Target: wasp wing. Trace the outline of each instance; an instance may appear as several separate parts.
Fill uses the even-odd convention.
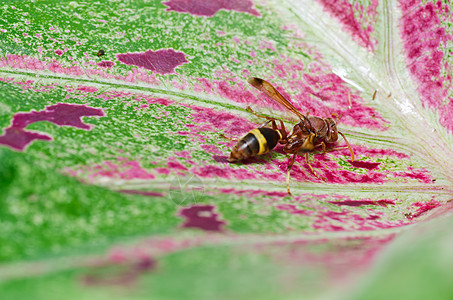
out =
[[[262,79],[255,77],[251,77],[248,81],[250,85],[251,85],[265,94],[281,105],[289,111],[296,115],[301,119],[306,119],[306,116],[301,113],[287,100],[268,82]]]

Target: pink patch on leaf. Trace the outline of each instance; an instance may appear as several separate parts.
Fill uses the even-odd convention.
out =
[[[149,50],[145,52],[139,53],[132,53],[118,54],[117,56],[118,60],[125,64],[130,65],[134,65],[140,67],[162,74],[175,73],[175,68],[185,63],[188,63],[183,52],[178,52],[171,49],[163,49],[155,51]]]
[[[376,43],[370,36],[374,30],[371,24],[375,22],[373,19],[376,15],[376,10],[378,2],[377,0],[372,0],[367,10],[360,4],[352,5],[350,1],[344,0],[336,1],[338,0],[317,0],[323,5],[324,9],[340,21],[344,27],[360,45],[369,49],[369,50],[373,50]],[[366,17],[371,18],[371,20],[366,20]]]
[[[12,127],[17,127],[24,128],[32,123],[40,121],[48,121],[60,126],[70,126],[87,130],[91,129],[90,125],[88,125],[82,122],[81,117],[86,116],[104,116],[102,109],[88,107],[84,105],[70,104],[64,103],[60,103],[55,105],[49,106],[43,111],[38,112],[34,111],[27,113],[18,113],[14,116]]]
[[[81,91],[87,93],[95,93],[99,91],[98,88],[94,87],[88,86],[79,85],[77,89],[79,91]]]
[[[0,57],[0,67],[4,67],[8,66],[17,69],[24,69],[36,71],[48,70],[48,71],[61,74],[76,76],[82,76],[86,75],[93,76],[99,76],[103,78],[121,80],[129,82],[135,82],[139,81],[151,84],[158,85],[161,83],[156,78],[154,74],[149,74],[145,69],[132,69],[125,75],[116,75],[105,72],[99,68],[81,67],[77,62],[73,62],[73,65],[65,66],[55,60],[51,60],[47,56],[44,60],[40,60],[34,57],[24,55],[6,54],[5,57]],[[85,66],[97,65],[94,61],[92,62],[84,62]]]
[[[395,205],[395,201],[386,199],[380,200],[369,200],[364,199],[360,200],[351,200],[331,201],[327,201],[330,203],[340,206],[361,206],[370,205],[381,206],[385,207],[388,205]]]
[[[283,203],[285,204],[283,204],[277,205],[276,208],[280,210],[287,211],[292,214],[299,215],[311,216],[314,212],[309,210],[301,209],[297,208],[296,205]]]
[[[194,124],[197,124],[196,128],[191,128],[191,132],[217,132],[220,130],[224,130],[226,134],[232,137],[237,137],[241,136],[245,134],[250,130],[257,126],[257,125],[243,118],[231,113],[198,106],[189,106],[193,111],[191,115]]]
[[[24,150],[26,146],[30,143],[35,140],[45,140],[49,141],[53,139],[49,136],[34,132],[26,131],[21,128],[10,127],[6,129],[4,134],[0,138],[0,144],[8,146],[16,150]]]
[[[410,71],[418,84],[418,91],[421,95],[421,100],[425,106],[436,109],[439,114],[440,123],[453,133],[453,123],[451,122],[453,115],[452,78],[453,68],[449,62],[448,55],[444,54],[453,40],[453,35],[448,26],[451,25],[451,14],[449,4],[440,2],[423,4],[422,1],[415,0],[413,1],[399,1],[403,16],[400,22],[400,33],[402,37],[404,50],[406,51],[406,60]]]
[[[154,179],[155,175],[142,168],[139,162],[134,160],[130,160],[124,157],[120,157],[115,161],[106,161],[102,164],[99,164],[87,166],[81,166],[78,170],[74,170],[68,169],[64,171],[73,176],[80,176],[85,175],[90,178],[103,177],[118,178],[126,180],[141,179]]]
[[[103,68],[107,68],[111,69],[115,64],[114,62],[110,61],[102,61],[96,64],[98,65],[98,66]]]
[[[44,110],[38,112],[34,111],[27,113],[18,113],[14,115],[12,125],[6,129],[4,134],[0,138],[0,144],[3,144],[17,150],[24,150],[27,145],[36,139],[47,140],[52,140],[49,136],[33,132],[25,131],[24,128],[33,123],[41,121],[48,121],[60,126],[70,126],[87,130],[91,129],[91,126],[86,124],[81,121],[81,117],[86,116],[104,116],[102,109],[93,108],[82,105],[60,103],[55,105],[49,106]]]
[[[97,286],[114,285],[112,286],[124,285],[128,286],[136,283],[139,276],[146,272],[153,270],[157,265],[155,259],[145,254],[141,254],[139,257],[131,261],[125,260],[121,262],[121,258],[114,262],[122,266],[122,268],[118,268],[118,270],[110,270],[107,272],[99,272],[99,274],[92,274],[83,276],[82,280],[85,285],[93,286]],[[104,262],[96,267],[99,269],[106,268],[111,268],[111,262]]]
[[[410,213],[406,215],[408,219],[411,219],[416,218],[420,216],[428,211],[440,206],[441,204],[440,202],[435,200],[432,200],[428,202],[417,202],[412,204],[412,206],[419,207],[419,209],[414,213]]]
[[[335,231],[354,230],[365,231],[398,227],[406,225],[408,221],[394,220],[386,220],[383,212],[374,211],[376,212],[367,216],[361,215],[348,210],[343,209],[341,212],[329,211],[321,211],[317,212],[313,227],[324,231]]]
[[[364,168],[370,170],[376,169],[380,164],[381,163],[376,163],[361,161],[353,161],[355,162],[350,162],[352,166],[356,167],[357,168]]]
[[[184,13],[189,13],[194,15],[203,16],[207,16],[211,17],[215,14],[220,10],[231,10],[248,13],[256,16],[260,16],[259,12],[253,8],[253,2],[249,0],[212,0],[208,1],[202,0],[171,0],[161,3],[168,7],[166,11],[174,11]]]
[[[219,155],[220,155],[224,154],[216,147],[218,146],[207,144],[203,145],[201,145],[201,148],[207,152]]]
[[[175,170],[182,171],[187,171],[187,168],[183,165],[180,163],[176,161],[169,161],[167,164],[168,168]]]
[[[424,183],[429,184],[433,182],[433,178],[427,169],[415,169],[412,167],[407,167],[408,171],[406,172],[395,172],[394,175],[396,177],[402,177],[408,179],[414,179],[420,182]]]
[[[196,228],[201,229],[207,231],[217,231],[219,232],[223,230],[222,227],[226,222],[218,220],[218,214],[214,212],[215,207],[211,205],[195,205],[190,207],[182,209],[179,214],[187,219],[186,220],[182,227],[187,228]]]

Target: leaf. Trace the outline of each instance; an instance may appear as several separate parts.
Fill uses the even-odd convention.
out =
[[[430,242],[431,231],[419,231],[427,217],[435,220],[450,214],[453,142],[452,105],[451,2],[389,1],[229,1],[135,1],[98,2],[50,1],[4,3],[0,20],[0,187],[0,294],[4,299],[57,297],[68,299],[105,298],[201,299],[226,298],[246,299],[367,298],[361,292],[369,288],[375,298],[397,294],[393,283],[384,279],[395,266],[399,280],[410,276],[411,258],[399,262],[401,254],[414,248],[418,260],[430,271],[413,282],[421,282],[435,273],[448,277],[440,264],[423,259],[423,241]],[[247,105],[269,116],[283,118],[288,129],[296,124],[278,107],[266,107],[269,99],[246,82],[251,75],[266,79],[302,113],[323,118],[339,116],[338,126],[353,147],[356,159],[353,163],[342,139],[325,152],[315,151],[309,155],[314,174],[300,155],[291,171],[291,198],[286,193],[286,172],[289,160],[280,144],[274,151],[234,165],[226,162],[234,142],[223,137],[239,138],[265,121],[247,111]],[[435,243],[446,252],[448,234],[440,230]],[[439,285],[446,296],[452,293],[444,286]]]

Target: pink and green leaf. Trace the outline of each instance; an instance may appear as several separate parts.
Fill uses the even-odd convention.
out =
[[[0,30],[0,232],[0,295],[4,298],[48,299],[51,290],[53,297],[69,299],[106,298],[200,299],[227,298],[248,299],[319,298],[371,299],[363,296],[416,299],[403,279],[411,278],[410,266],[437,274],[416,277],[413,282],[433,279],[431,287],[439,295],[453,295],[442,280],[451,277],[439,262],[429,262],[423,257],[437,257],[433,250],[424,248],[428,242],[447,252],[448,231],[439,228],[450,228],[453,172],[453,122],[452,52],[453,38],[450,1],[290,1],[168,1],[60,2],[56,1],[20,2],[1,5]],[[338,127],[352,145],[356,158],[353,163],[342,139],[329,152],[314,151],[310,162],[319,177],[312,174],[303,157],[298,157],[291,173],[291,198],[286,193],[286,171],[289,159],[280,145],[272,152],[236,165],[226,161],[234,143],[223,137],[239,138],[263,121],[245,110],[249,105],[270,116],[287,117],[288,113],[268,105],[268,99],[246,83],[250,75],[267,79],[302,112],[321,117],[340,116]],[[401,284],[396,288],[386,275],[393,267]],[[411,250],[415,255],[398,261],[402,253]],[[444,254],[445,263],[451,264],[453,260]],[[286,127],[296,124],[288,117]],[[376,268],[383,261],[384,270]]]

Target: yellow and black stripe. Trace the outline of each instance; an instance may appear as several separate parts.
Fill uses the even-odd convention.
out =
[[[242,138],[239,141],[234,147],[228,160],[231,162],[239,161],[254,156],[263,154],[268,152],[274,148],[282,137],[280,132],[269,128],[264,127],[262,128],[257,128],[250,131]]]

